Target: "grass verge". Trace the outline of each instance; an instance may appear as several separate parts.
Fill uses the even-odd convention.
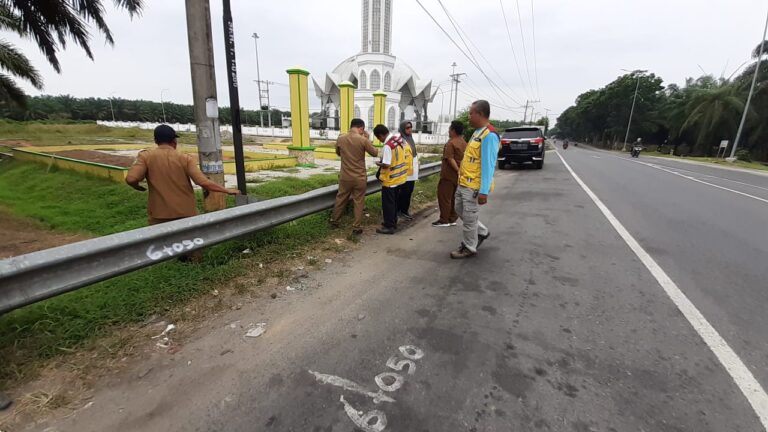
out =
[[[137,325],[156,315],[183,316],[186,304],[215,287],[220,290],[233,287],[232,281],[251,271],[244,261],[265,263],[280,262],[339,232],[327,226],[328,211],[313,215],[234,241],[228,242],[206,249],[204,264],[192,265],[171,261],[134,272],[20,309],[0,317],[0,388],[12,388],[35,377],[49,360],[81,350],[127,326]],[[101,235],[143,226],[145,222],[145,195],[102,179],[87,177],[66,171],[47,173],[43,166],[13,162],[8,165],[0,165],[0,202],[16,215],[34,219],[55,230],[75,231]],[[321,174],[306,179],[282,178],[253,187],[250,192],[262,199],[297,194],[336,183],[337,175]],[[418,209],[435,200],[437,176],[419,183],[414,196],[414,207]],[[378,224],[381,212],[380,194],[367,197],[368,217],[366,221],[368,225]],[[246,255],[241,252],[249,248],[253,252]]]

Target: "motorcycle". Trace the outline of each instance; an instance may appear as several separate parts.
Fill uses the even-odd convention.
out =
[[[631,157],[635,158],[639,158],[640,152],[642,151],[642,147],[640,146],[633,146],[631,150]]]
[[[569,142],[564,142],[562,146],[563,148],[563,150],[566,150],[567,149],[569,144],[567,143]]]

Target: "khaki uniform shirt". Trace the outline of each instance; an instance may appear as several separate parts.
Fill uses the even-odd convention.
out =
[[[441,170],[441,179],[449,180],[454,183],[458,183],[458,174],[451,166],[448,159],[454,159],[459,167],[463,159],[467,144],[463,137],[459,136],[458,137],[452,138],[444,146]]]
[[[129,170],[128,175],[142,180],[146,178],[149,187],[148,202],[148,214],[150,218],[163,219],[172,219],[193,216],[197,214],[196,199],[190,179],[199,185],[209,181],[205,175],[201,172],[196,161],[191,155],[180,152],[168,145],[160,145],[154,149],[141,151],[133,165]]]
[[[340,181],[365,181],[368,175],[366,167],[365,156],[366,153],[374,157],[378,154],[377,150],[368,139],[354,131],[350,131],[349,133],[339,136],[336,142],[336,154],[341,157]]]

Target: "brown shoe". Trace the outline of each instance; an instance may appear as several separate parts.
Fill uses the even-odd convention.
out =
[[[450,255],[452,259],[461,259],[473,257],[477,255],[477,252],[473,252],[465,247],[463,244],[458,250],[451,252],[451,254]]]

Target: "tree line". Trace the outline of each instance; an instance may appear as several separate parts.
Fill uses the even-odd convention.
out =
[[[186,123],[195,123],[193,106],[168,102],[162,103],[144,100],[133,100],[118,98],[76,98],[68,95],[46,96],[26,97],[26,108],[13,104],[0,104],[0,117],[18,121],[38,121],[42,120],[55,121],[94,121],[99,120],[112,121],[149,122]],[[283,116],[290,116],[290,112],[285,112],[275,109],[268,111],[242,109],[241,120],[244,125],[260,125],[262,116],[264,126],[269,125],[268,114],[272,116],[272,124],[277,127],[281,126]],[[224,124],[231,124],[231,110],[227,107],[220,107],[219,112],[219,121]]]
[[[747,116],[743,134],[739,143],[739,159],[768,161],[768,63],[765,58],[767,53],[758,45],[752,53],[753,62],[737,75],[728,78],[705,75],[695,78],[688,78],[682,86],[675,84],[664,85],[663,79],[653,73],[638,71],[623,75],[600,89],[588,91],[578,96],[574,105],[565,110],[558,118],[552,133],[564,137],[585,141],[604,148],[622,148],[635,92],[637,96],[629,134],[628,143],[640,138],[644,143],[659,146],[666,152],[672,151],[677,155],[714,156],[722,140],[729,140],[732,146],[740,121],[759,57],[764,57],[757,76],[757,83]]]

